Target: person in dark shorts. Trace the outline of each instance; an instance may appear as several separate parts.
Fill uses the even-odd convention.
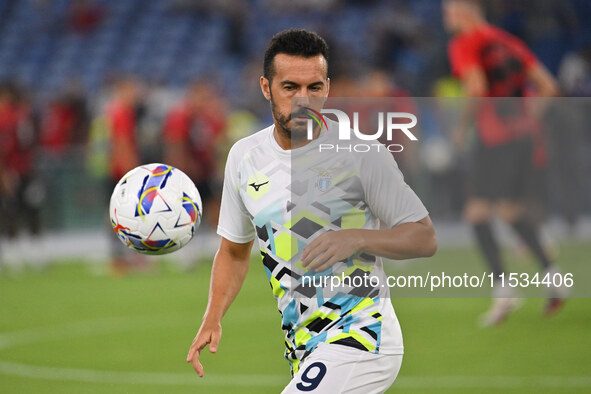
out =
[[[468,182],[470,196],[493,201],[505,199],[510,200],[520,200],[525,197],[534,173],[532,153],[532,141],[528,138],[523,138],[502,145],[491,147],[484,145],[479,141],[471,159],[472,165],[470,169]]]
[[[526,204],[532,181],[536,176],[534,165],[534,143],[540,140],[541,128],[532,112],[530,103],[524,97],[549,97],[558,95],[557,85],[553,77],[521,40],[487,23],[480,0],[444,0],[443,5],[445,28],[455,35],[449,43],[448,51],[453,74],[461,80],[466,96],[475,98],[467,102],[466,115],[474,113],[477,132],[477,136],[468,177],[468,198],[464,213],[467,220],[473,227],[478,244],[491,270],[498,278],[504,271],[499,245],[491,227],[491,220],[494,213],[510,225],[537,259],[545,272],[555,272],[556,270],[539,238],[536,227],[526,209]],[[492,308],[483,316],[482,324],[486,326],[500,323],[520,305],[510,288],[494,287]],[[545,310],[546,314],[552,314],[562,306],[563,298],[559,289],[550,289],[548,302]],[[464,120],[453,137],[459,147],[464,143],[469,116],[465,116]]]

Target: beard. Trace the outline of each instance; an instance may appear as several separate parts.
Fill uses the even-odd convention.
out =
[[[308,121],[306,109],[301,107],[295,111],[288,114],[280,113],[271,96],[271,108],[273,117],[278,126],[278,131],[292,141],[300,141],[305,139],[307,135],[308,125]]]

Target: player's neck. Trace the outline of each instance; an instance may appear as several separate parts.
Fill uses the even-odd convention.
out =
[[[474,19],[466,20],[459,30],[459,33],[462,34],[469,33],[487,24],[486,20],[485,20],[481,18],[472,18]]]
[[[306,145],[311,142],[306,138],[292,138],[286,133],[282,132],[280,126],[275,122],[274,127],[273,136],[278,145],[284,150],[289,150],[296,149],[302,147]],[[314,139],[318,138],[321,129],[317,127],[314,127]]]
[[[275,124],[273,135],[279,147],[286,151],[299,148],[306,145],[309,141],[305,139],[298,141],[294,140],[284,133],[280,131],[280,126]]]

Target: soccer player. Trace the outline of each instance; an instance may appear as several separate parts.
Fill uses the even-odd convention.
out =
[[[31,107],[22,90],[15,84],[10,82],[0,84],[0,237],[4,231],[11,239],[17,236],[23,222],[32,235],[38,236],[41,230],[40,209],[43,198],[43,189],[37,178],[35,166],[35,151],[38,145],[38,138],[32,114]]]
[[[497,276],[503,274],[503,265],[498,244],[491,227],[491,218],[495,213],[512,227],[531,251],[546,272],[555,270],[546,251],[540,241],[536,228],[527,214],[524,202],[527,192],[527,184],[533,177],[534,143],[539,136],[539,127],[531,114],[524,110],[525,104],[523,100],[514,98],[529,96],[528,87],[533,84],[536,96],[555,97],[558,93],[553,77],[521,40],[487,23],[479,0],[443,0],[444,26],[455,35],[449,44],[449,55],[453,73],[460,79],[467,97],[488,97],[476,103],[477,140],[469,180],[469,196],[464,213],[466,218],[473,227],[478,244],[493,273]],[[519,306],[519,302],[509,288],[496,288],[492,291],[495,297],[491,308],[483,317],[482,325],[493,325],[502,322],[508,314]],[[551,290],[545,312],[551,314],[558,310],[562,304],[562,298]],[[459,146],[463,144],[466,124],[460,126],[454,138]]]
[[[269,43],[264,56],[264,75],[259,79],[263,94],[270,103],[274,123],[270,126],[237,142],[230,151],[226,165],[218,230],[222,240],[213,263],[208,304],[201,326],[186,357],[201,378],[205,373],[198,357],[207,344],[211,353],[217,352],[222,333],[221,320],[240,290],[248,269],[252,244],[257,237],[266,272],[281,314],[286,346],[285,357],[291,364],[292,379],[283,392],[354,393],[382,393],[394,382],[401,364],[403,351],[401,330],[390,300],[388,288],[350,288],[348,292],[325,298],[326,288],[305,288],[305,279],[336,275],[361,276],[367,271],[384,278],[381,257],[404,259],[432,256],[437,248],[435,233],[427,211],[413,191],[405,184],[392,155],[384,148],[378,153],[339,156],[323,155],[315,158],[325,160],[323,170],[311,162],[310,168],[293,169],[291,160],[318,148],[318,144],[338,134],[338,123],[330,121],[324,126],[315,128],[312,142],[305,139],[307,120],[302,107],[291,103],[294,98],[319,106],[329,94],[328,49],[324,39],[306,30],[293,29],[277,33]],[[324,177],[322,184],[291,179],[307,171]],[[332,191],[341,198],[329,200],[323,198]],[[308,196],[321,196],[307,205]],[[340,158],[342,166],[334,162]]]
[[[213,84],[205,81],[197,81],[190,85],[183,100],[173,107],[167,116],[164,124],[163,135],[165,144],[164,155],[165,162],[185,172],[193,181],[199,190],[208,224],[215,228],[219,211],[219,193],[215,193],[217,177],[216,165],[217,153],[216,146],[223,142],[226,121],[225,106],[222,99],[217,92]]]
[[[122,77],[114,81],[112,88],[112,97],[104,110],[109,132],[109,175],[107,191],[109,197],[119,181],[126,173],[139,165],[141,161],[136,137],[138,121],[137,111],[140,100],[140,92],[138,82],[133,77]],[[110,237],[111,243],[111,268],[116,276],[125,275],[134,262],[130,259],[135,258],[137,262],[143,262],[143,260],[133,255],[114,237]]]

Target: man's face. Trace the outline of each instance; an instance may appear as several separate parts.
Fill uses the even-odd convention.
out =
[[[265,97],[271,102],[272,113],[276,123],[280,128],[279,132],[290,138],[305,137],[309,118],[306,114],[305,106],[320,111],[328,94],[330,81],[327,77],[327,66],[326,59],[321,55],[310,57],[293,56],[284,54],[277,54],[274,59],[274,74],[270,81],[261,76],[261,88]]]
[[[447,31],[451,33],[455,33],[459,32],[463,19],[466,18],[467,10],[467,5],[461,1],[453,0],[443,0],[443,20],[444,26]]]
[[[129,79],[119,83],[117,90],[117,95],[126,103],[133,105],[139,100],[140,96],[140,89],[138,85],[134,80]]]
[[[187,96],[187,100],[190,106],[193,111],[198,112],[202,111],[209,101],[214,100],[215,93],[211,85],[202,81],[201,83],[197,83],[191,87],[189,91]]]

